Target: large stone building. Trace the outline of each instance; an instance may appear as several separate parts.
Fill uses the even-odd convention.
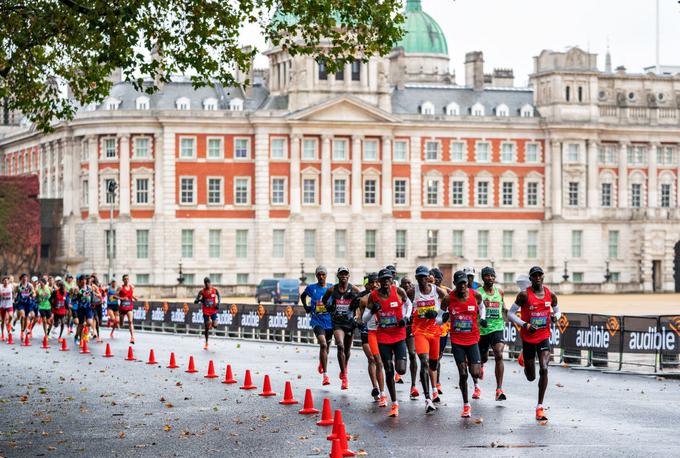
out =
[[[254,283],[267,276],[299,277],[302,262],[307,273],[318,264],[350,266],[356,276],[394,262],[400,272],[411,272],[418,264],[439,265],[447,275],[460,266],[494,264],[501,282],[508,283],[534,263],[546,266],[550,283],[561,282],[566,266],[571,284],[583,290],[601,290],[608,264],[610,281],[604,289],[674,290],[674,249],[680,238],[679,215],[680,75],[632,74],[597,67],[596,56],[575,47],[566,52],[543,51],[535,59],[530,88],[515,88],[510,68],[485,73],[482,52],[466,54],[464,85],[458,85],[451,71],[446,40],[440,28],[416,0],[407,1],[406,36],[390,55],[353,63],[334,75],[311,57],[293,56],[276,47],[267,50],[269,69],[251,75],[251,86],[240,88],[211,87],[194,90],[189,82],[178,78],[153,96],[135,92],[129,83],[118,82],[103,104],[82,110],[73,121],[60,123],[50,135],[24,129],[0,139],[1,170],[5,175],[39,174],[42,197],[64,199],[60,265],[72,270],[107,272],[107,245],[114,251],[114,272],[130,272],[135,283],[173,284],[180,264],[189,284],[210,275],[217,284]],[[120,186],[113,202],[106,190],[110,179]],[[114,232],[109,234],[109,212],[113,204]]]

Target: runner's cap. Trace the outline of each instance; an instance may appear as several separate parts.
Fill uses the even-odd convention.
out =
[[[342,266],[337,269],[337,274],[344,273],[342,272],[349,274],[350,272],[348,268],[344,266]]]
[[[381,269],[378,274],[380,280],[387,278],[393,278],[393,275],[391,271],[387,269]]]
[[[416,268],[415,275],[416,277],[423,276],[428,276],[430,275],[430,271],[426,266],[422,265]]]
[[[530,277],[537,273],[541,274],[545,274],[544,273],[543,269],[539,266],[533,266],[529,271],[529,275]]]
[[[316,274],[322,273],[327,275],[327,268],[324,266],[318,266],[315,271],[315,275]]]
[[[524,291],[528,289],[531,284],[531,281],[527,275],[521,275],[517,276],[516,283],[520,291]]]
[[[368,282],[372,282],[378,280],[378,273],[374,272],[370,273],[369,273],[367,277]]]
[[[36,282],[38,281],[38,277],[36,276],[32,276],[31,278],[31,282]]]
[[[475,271],[474,267],[472,267],[468,266],[463,269],[463,273],[464,273],[469,276],[470,275],[474,276],[475,275]]]
[[[496,275],[494,268],[489,266],[485,266],[481,271],[481,276],[482,278],[487,275],[491,275],[495,277]]]
[[[428,273],[437,279],[443,279],[443,274],[438,267],[433,267]]]
[[[467,283],[467,274],[463,271],[456,271],[454,274],[453,281],[454,279],[454,285],[457,285],[461,283]]]
[[[60,276],[56,276],[54,280],[56,281],[54,282],[61,281],[62,281],[62,277]]]

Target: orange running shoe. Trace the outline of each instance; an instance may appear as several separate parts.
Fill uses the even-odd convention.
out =
[[[385,395],[381,395],[379,398],[378,405],[380,407],[386,407],[387,405],[387,398]]]
[[[207,341],[204,345],[203,349],[206,350],[208,350],[208,345]]]
[[[461,414],[461,417],[464,418],[470,418],[471,416],[471,406],[469,405],[465,405],[463,411]]]
[[[398,373],[395,373],[395,375],[394,379],[395,383],[402,384],[404,383],[401,377]]]
[[[398,404],[394,403],[392,406],[390,411],[388,415],[390,417],[398,417],[399,413],[399,408]]]
[[[413,400],[417,399],[419,396],[419,392],[415,386],[412,386],[411,388],[410,395],[410,399]]]
[[[543,407],[539,407],[537,408],[536,409],[536,420],[539,421],[546,421],[549,419],[544,415],[544,411]]]
[[[441,388],[441,384],[437,382],[436,387],[438,394],[443,394],[443,392]]]
[[[504,401],[507,399],[505,394],[502,389],[496,389],[496,395],[495,397],[496,401]]]
[[[321,362],[320,361],[317,369],[319,374],[323,374],[323,366]]]
[[[325,374],[322,381],[322,385],[325,386],[330,385],[330,381],[328,376],[326,375]]]
[[[480,399],[481,395],[481,390],[477,385],[474,389],[472,397],[474,399]]]
[[[110,338],[113,339],[114,339],[114,334],[115,328],[112,328],[111,332],[110,333]]]
[[[522,367],[524,367],[524,358],[523,353],[521,350],[517,360],[518,364]]]
[[[348,388],[348,381],[346,377],[345,376],[342,380],[341,387],[342,390],[347,390]]]
[[[437,391],[434,391],[432,395],[432,399],[433,403],[440,403],[441,401],[441,400]]]

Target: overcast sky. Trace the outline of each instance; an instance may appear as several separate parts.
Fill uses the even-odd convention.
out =
[[[525,85],[533,68],[532,57],[538,55],[542,49],[564,50],[568,47],[576,45],[598,54],[598,65],[602,70],[608,40],[614,68],[622,64],[631,72],[641,72],[643,67],[655,65],[655,46],[656,0],[424,0],[423,9],[436,19],[446,35],[451,62],[458,84],[464,84],[464,58],[467,51],[480,50],[484,52],[486,72],[490,72],[494,67],[515,69],[515,85]],[[660,0],[661,41],[660,64],[665,65],[680,65],[680,4],[675,0]],[[261,51],[266,46],[256,27],[247,27],[242,38],[243,44],[255,44]],[[267,66],[267,59],[261,56],[256,61],[257,68]]]

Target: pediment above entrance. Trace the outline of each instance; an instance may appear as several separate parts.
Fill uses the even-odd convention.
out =
[[[398,118],[376,107],[355,98],[347,96],[338,97],[290,114],[288,118],[292,120],[319,122],[344,122],[355,123],[378,122],[399,122]]]

